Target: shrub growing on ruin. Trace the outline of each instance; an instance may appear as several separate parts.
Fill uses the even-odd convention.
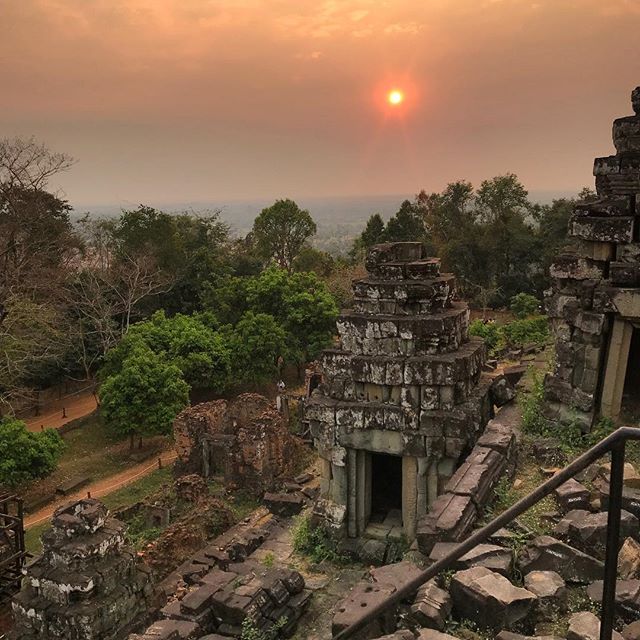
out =
[[[5,418],[0,421],[0,486],[13,487],[21,483],[48,475],[54,470],[64,449],[64,442],[58,431],[49,428],[39,432],[29,432],[24,422],[11,418]]]
[[[296,519],[293,530],[293,544],[294,550],[303,555],[307,556],[313,563],[318,564],[324,561],[337,563],[341,563],[346,560],[338,551],[335,542],[324,528],[319,526],[313,527],[308,514],[302,514]]]

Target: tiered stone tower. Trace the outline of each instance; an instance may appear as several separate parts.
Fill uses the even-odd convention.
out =
[[[125,549],[124,542],[125,524],[109,517],[105,505],[95,500],[85,499],[57,510],[52,519],[52,529],[43,535],[43,553],[27,569],[22,589],[12,603],[15,622],[13,637],[20,640],[52,639],[75,640],[119,640],[127,637],[135,624],[144,621],[152,607],[153,589],[148,574],[140,571],[133,552]]]
[[[594,170],[598,201],[577,204],[569,224],[569,235],[576,240],[577,250],[560,256],[551,267],[552,290],[547,293],[547,309],[556,339],[557,361],[555,371],[545,379],[545,417],[563,422],[577,422],[587,431],[599,415],[618,419],[625,398],[637,404],[640,398],[640,339],[637,328],[640,324],[640,204],[637,197],[640,192],[640,86],[632,92],[633,116],[616,119],[613,124],[613,140],[617,153],[612,156],[595,159]]]
[[[440,260],[422,257],[422,244],[415,242],[381,244],[370,249],[366,261],[368,276],[353,283],[354,309],[342,313],[337,323],[341,348],[324,352],[322,359],[323,383],[313,392],[305,412],[322,464],[321,498],[316,505],[316,513],[341,536],[351,538],[370,537],[415,539],[416,523],[474,444],[493,410],[487,395],[489,381],[480,378],[486,354],[482,340],[468,338],[468,305],[455,300],[455,276],[440,273]]]

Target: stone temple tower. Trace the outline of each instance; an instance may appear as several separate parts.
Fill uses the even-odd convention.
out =
[[[558,257],[551,268],[552,288],[547,294],[547,310],[556,339],[556,369],[545,381],[545,414],[548,419],[578,423],[586,431],[600,415],[618,420],[622,412],[640,417],[640,201],[640,86],[632,92],[632,104],[635,115],[616,119],[613,124],[613,139],[616,155],[595,159],[594,172],[598,201],[577,204],[569,224],[569,234],[576,242],[573,250]]]
[[[22,589],[15,597],[12,604],[15,625],[12,637],[16,640],[125,640],[136,625],[144,621],[155,604],[153,587],[147,570],[137,563],[134,552],[125,545],[125,524],[109,516],[107,508],[95,499],[84,499],[57,509],[52,519],[52,528],[43,535],[43,553],[27,567]]]
[[[489,381],[481,374],[485,358],[484,341],[468,337],[468,305],[455,300],[455,280],[452,274],[441,274],[439,259],[423,258],[421,243],[415,242],[381,244],[370,248],[366,261],[368,276],[353,283],[354,308],[341,314],[337,324],[341,348],[325,351],[322,358],[323,383],[311,395],[305,411],[322,465],[321,496],[314,513],[342,538],[414,539],[418,521],[471,448],[490,417],[493,408],[488,398]]]

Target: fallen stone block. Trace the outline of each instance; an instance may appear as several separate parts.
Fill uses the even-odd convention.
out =
[[[418,577],[423,571],[412,562],[406,561],[402,561],[392,564],[385,565],[371,569],[370,574],[374,582],[393,585],[397,590],[401,588],[411,580]]]
[[[538,599],[537,604],[539,609],[555,608],[561,610],[565,608],[568,594],[565,582],[559,574],[553,571],[531,571],[524,576],[524,587],[529,591],[535,594]]]
[[[555,636],[527,636],[507,631],[502,631],[495,636],[494,640],[563,640],[562,638]]]
[[[150,626],[142,636],[142,640],[194,640],[201,637],[202,633],[202,629],[196,623],[187,621],[175,620],[160,620]]]
[[[640,580],[617,580],[615,593],[616,613],[626,622],[632,622],[640,618]],[[602,598],[603,585],[603,581],[596,581],[587,588],[587,594],[590,599],[595,602],[601,602]]]
[[[523,575],[533,571],[555,571],[566,581],[580,583],[588,583],[602,578],[604,567],[602,562],[550,536],[539,536],[530,542],[523,550],[518,559]]]
[[[454,610],[458,616],[469,619],[486,628],[501,629],[514,623],[526,617],[536,599],[535,595],[525,589],[515,586],[503,576],[483,567],[477,567],[458,572],[452,577],[450,590]]]
[[[493,378],[490,388],[490,394],[492,402],[497,406],[501,407],[515,399],[516,393],[515,389],[509,380],[504,375],[500,375]]]
[[[574,479],[572,477],[555,490],[556,497],[563,511],[566,512],[578,509],[582,509],[589,510],[590,493],[588,489]]]
[[[434,580],[430,580],[419,589],[413,604],[410,610],[410,616],[419,626],[440,630],[444,629],[445,623],[451,612],[452,606],[451,598],[448,592],[438,587]]]
[[[418,520],[416,537],[420,551],[427,556],[436,543],[442,541],[460,541],[472,528],[477,516],[477,512],[471,497],[448,494],[443,494],[434,501],[429,512]]]
[[[572,615],[569,620],[569,629],[565,640],[599,640],[600,634],[600,620],[592,612],[579,612]],[[623,640],[622,636],[613,630],[612,640]]]
[[[625,640],[640,640],[640,620],[638,620],[626,625],[622,628],[621,634]]]
[[[608,512],[585,513],[579,518],[574,518],[568,524],[566,537],[571,545],[589,554],[603,559],[606,547]],[[620,525],[620,538],[637,538],[640,534],[640,527],[637,517],[622,509]]]
[[[487,568],[500,574],[508,578],[511,573],[513,557],[511,550],[497,545],[489,544],[479,544],[466,554],[452,564],[453,570],[462,570],[479,566]],[[440,560],[445,557],[457,547],[459,543],[449,543],[444,542],[435,544],[428,558],[435,562]]]
[[[625,539],[619,552],[618,561],[618,572],[621,578],[626,579],[640,578],[640,543],[636,540],[630,537]]]
[[[268,510],[277,515],[286,517],[293,516],[301,512],[305,504],[304,499],[300,493],[265,493],[263,500]]]
[[[448,634],[436,630],[430,629],[423,629],[418,632],[417,640],[457,640],[457,638]]]
[[[407,630],[400,630],[390,635],[386,635],[375,639],[376,640],[415,640],[415,636],[411,631]]]
[[[336,610],[332,623],[332,635],[336,635],[359,620],[370,610],[387,599],[392,594],[397,590],[390,584],[362,582],[355,586],[346,599],[336,605]],[[387,634],[393,633],[395,626],[395,621],[397,613],[397,607],[390,607],[386,612],[366,626],[358,635],[359,640],[367,640]]]

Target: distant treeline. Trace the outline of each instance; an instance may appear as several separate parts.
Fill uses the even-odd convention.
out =
[[[355,261],[372,244],[388,241],[421,240],[430,254],[441,258],[443,269],[458,276],[458,287],[463,296],[482,307],[503,307],[518,293],[528,293],[541,298],[549,283],[548,267],[562,246],[568,243],[567,234],[568,219],[577,200],[595,199],[595,193],[586,188],[574,199],[558,199],[545,206],[529,201],[528,193],[515,175],[508,174],[484,181],[476,190],[470,182],[460,181],[451,183],[440,193],[419,192],[413,201],[405,200],[395,215],[385,223],[381,215],[373,214],[355,243],[351,255]]]

